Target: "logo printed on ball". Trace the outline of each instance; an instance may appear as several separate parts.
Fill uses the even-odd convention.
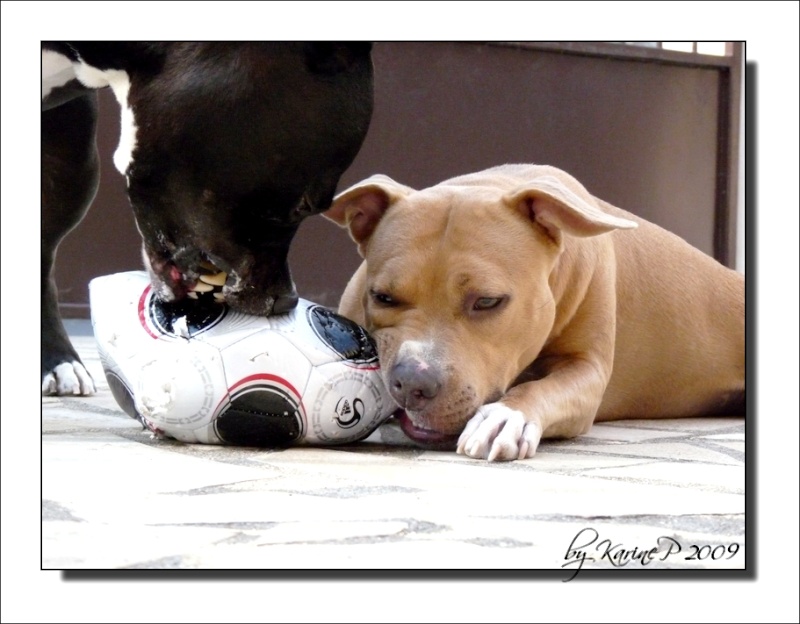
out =
[[[386,418],[374,418],[372,414],[384,414],[386,409],[382,385],[376,384],[371,370],[354,368],[342,372],[329,378],[316,395],[309,411],[311,416],[309,422],[314,437],[323,443],[347,443],[367,438]]]
[[[351,404],[346,397],[342,397],[336,404],[335,411],[337,415],[334,420],[341,427],[346,429],[354,426],[361,421],[364,410],[364,406],[363,401],[359,398],[355,398]]]

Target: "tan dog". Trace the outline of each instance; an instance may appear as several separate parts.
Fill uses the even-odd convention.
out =
[[[507,165],[449,180],[419,192],[383,176],[374,176],[341,193],[325,216],[348,228],[365,261],[350,282],[342,298],[340,312],[366,327],[375,336],[387,386],[404,413],[399,416],[404,433],[420,444],[454,448],[472,457],[494,460],[533,457],[541,437],[572,437],[587,432],[595,421],[629,418],[664,418],[719,414],[744,415],[744,278],[667,231],[592,196],[579,182],[561,170],[546,166]]]

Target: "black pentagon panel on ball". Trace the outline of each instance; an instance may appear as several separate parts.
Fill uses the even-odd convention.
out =
[[[165,334],[185,337],[194,336],[211,328],[219,323],[225,317],[229,306],[215,301],[209,297],[203,297],[198,300],[189,299],[173,302],[161,301],[158,297],[152,296],[149,301],[148,312],[154,325]],[[181,330],[180,324],[184,323],[189,336],[185,336]]]
[[[270,389],[258,389],[245,392],[232,398],[230,405],[215,421],[214,426],[218,436],[227,444],[263,447],[285,447],[297,440],[302,435],[302,422],[298,413],[298,406],[287,397]]]
[[[322,306],[312,306],[307,311],[309,322],[318,337],[345,360],[361,363],[374,362],[378,359],[376,345],[365,329],[352,321]]]
[[[104,370],[106,379],[110,390],[117,403],[123,410],[127,414],[133,418],[142,422],[141,417],[135,407],[135,402],[132,394],[125,382],[121,380],[119,376],[110,370]]]

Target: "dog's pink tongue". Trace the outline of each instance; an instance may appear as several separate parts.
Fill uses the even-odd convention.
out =
[[[424,446],[448,449],[455,448],[458,439],[458,435],[446,434],[422,428],[416,427],[405,411],[401,409],[395,412],[394,416],[398,421],[404,434],[412,440]]]

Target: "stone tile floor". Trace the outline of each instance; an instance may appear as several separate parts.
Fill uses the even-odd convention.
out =
[[[41,556],[35,576],[21,574],[5,562],[33,559],[30,543],[4,538],[4,587],[34,583],[43,599],[32,603],[20,594],[7,602],[32,615],[15,621],[105,621],[124,602],[124,614],[110,620],[137,621],[154,617],[178,621],[356,621],[416,621],[553,621],[608,620],[611,599],[615,621],[639,621],[644,608],[655,622],[688,615],[701,621],[796,621],[797,584],[796,556],[789,533],[752,531],[758,513],[764,526],[778,516],[796,528],[795,477],[786,478],[791,494],[782,496],[776,513],[755,511],[753,466],[745,470],[745,421],[739,417],[612,423],[597,426],[577,440],[543,442],[535,459],[490,465],[451,453],[422,451],[409,444],[391,422],[364,442],[346,447],[294,448],[280,451],[195,445],[153,439],[117,407],[107,388],[91,336],[84,327],[72,336],[101,389],[95,397],[41,399]],[[766,579],[779,596],[764,609],[760,589]],[[762,554],[777,559],[777,566],[756,566]],[[205,587],[223,597],[206,600]],[[546,580],[544,591],[532,582]],[[760,498],[774,507],[775,497]],[[269,616],[257,607],[268,603]]]
[[[579,439],[544,442],[533,460],[491,464],[446,452],[425,451],[412,446],[391,421],[364,442],[344,447],[298,447],[282,450],[193,445],[155,439],[118,408],[106,385],[91,335],[74,338],[100,389],[97,397],[42,398],[42,567],[46,569],[293,569],[495,569],[556,570],[565,578],[576,572],[616,567],[626,569],[743,570],[748,560],[745,532],[745,423],[741,417],[599,424]]]

